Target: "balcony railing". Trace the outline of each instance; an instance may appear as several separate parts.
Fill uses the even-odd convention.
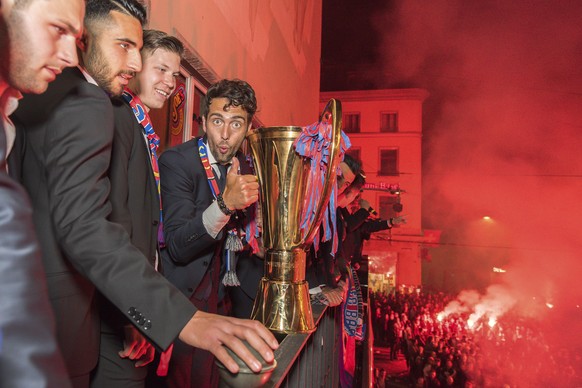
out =
[[[312,305],[313,313],[316,324],[316,331],[309,334],[288,334],[281,342],[275,353],[277,361],[277,367],[264,387],[295,387],[299,388],[310,387],[331,387],[335,388],[339,386],[339,349],[341,337],[341,323],[340,308],[330,308],[319,305]],[[373,365],[373,353],[367,339],[362,343],[361,360],[357,362],[355,381],[360,386],[364,387],[371,386]],[[366,308],[365,320],[369,323],[368,313]],[[365,324],[368,328],[367,333],[371,333],[370,324]]]

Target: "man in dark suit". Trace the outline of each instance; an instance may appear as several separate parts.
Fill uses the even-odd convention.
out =
[[[0,387],[69,387],[63,360],[57,347],[54,329],[54,317],[49,303],[38,243],[33,228],[31,207],[27,195],[21,186],[7,175],[6,157],[15,139],[15,128],[8,116],[17,105],[22,92],[43,93],[56,72],[60,72],[64,67],[77,65],[75,41],[81,30],[84,8],[83,2],[79,0],[39,1],[17,2],[13,0],[7,0],[0,3],[0,288]],[[62,28],[61,34],[54,34],[52,28],[57,21]]]
[[[363,190],[357,195],[347,207],[341,210],[349,221],[347,233],[343,243],[344,256],[348,261],[357,270],[360,266],[364,241],[369,239],[372,233],[390,229],[396,225],[404,224],[407,222],[405,216],[399,216],[385,220],[374,218],[375,212],[368,201],[360,197]]]
[[[130,82],[123,95],[112,99],[114,113],[115,127],[109,175],[111,186],[110,200],[112,209],[109,219],[123,226],[129,235],[132,244],[142,252],[152,266],[157,268],[159,243],[163,245],[163,236],[158,235],[161,224],[161,205],[158,192],[159,172],[157,166],[157,147],[159,140],[150,121],[148,111],[162,108],[176,87],[176,77],[180,71],[180,60],[184,49],[182,43],[176,38],[158,30],[143,30],[142,69]],[[147,368],[141,368],[153,360],[154,348],[110,301],[101,300],[101,342],[99,364],[92,377],[92,385],[106,387],[143,387],[147,373]]]
[[[108,199],[110,187],[108,176],[113,135],[113,111],[108,95],[119,95],[135,73],[141,69],[142,25],[145,21],[145,9],[137,0],[87,0],[84,35],[80,45],[81,68],[63,72],[44,95],[26,97],[17,113],[26,134],[26,151],[23,163],[23,182],[32,198],[35,222],[42,248],[50,298],[56,315],[58,341],[66,361],[71,380],[76,387],[88,387],[90,373],[97,363],[99,342],[99,317],[96,308],[96,287],[110,301],[150,340],[160,349],[166,349],[177,336],[190,345],[210,349],[233,372],[239,368],[221,345],[226,345],[242,357],[253,370],[261,370],[257,360],[252,357],[238,338],[249,339],[267,362],[273,359],[272,349],[277,347],[275,338],[257,322],[221,318],[199,311],[157,272],[138,249],[131,244],[128,234],[120,225],[106,220],[112,210]]]
[[[205,311],[226,313],[223,303],[224,290],[221,281],[223,245],[227,234],[232,233],[234,227],[229,222],[237,210],[245,209],[258,200],[258,182],[256,176],[245,172],[244,165],[236,155],[252,123],[252,118],[256,110],[256,100],[254,91],[248,83],[238,80],[222,80],[209,88],[202,106],[204,137],[196,138],[164,152],[160,159],[160,168],[166,250],[167,255],[162,255],[164,275],[174,284],[200,309]],[[206,352],[192,349],[177,341],[174,346],[174,352],[169,372],[169,382],[171,387],[217,386],[218,380],[212,356]],[[238,214],[239,221],[243,214]]]

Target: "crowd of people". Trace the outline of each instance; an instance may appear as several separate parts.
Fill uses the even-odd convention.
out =
[[[396,293],[373,293],[369,296],[373,315],[374,346],[388,348],[390,360],[396,360],[399,355],[405,357],[410,387],[576,387],[582,385],[582,371],[580,365],[582,349],[559,347],[550,343],[538,321],[508,313],[490,324],[488,319],[482,318],[468,325],[469,313],[442,314],[443,310],[455,297],[446,294],[416,292],[408,294]],[[378,370],[375,386],[384,386],[385,371]]]

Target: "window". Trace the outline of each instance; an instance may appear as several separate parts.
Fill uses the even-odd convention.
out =
[[[394,205],[399,203],[399,199],[398,196],[379,196],[380,206],[380,213],[379,215],[381,219],[387,219],[397,217],[398,213],[394,209]]]
[[[381,113],[381,119],[380,132],[384,133],[397,132],[398,130],[398,113],[396,112],[387,112],[385,113]]]
[[[379,170],[378,175],[387,176],[395,176],[399,175],[398,162],[398,149],[389,149],[385,150],[380,150],[380,166]]]
[[[343,118],[343,128],[344,132],[349,133],[359,133],[360,131],[360,114],[358,113],[348,113],[350,114],[345,114]]]

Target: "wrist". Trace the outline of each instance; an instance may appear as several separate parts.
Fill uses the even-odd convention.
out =
[[[217,195],[216,200],[220,210],[224,213],[224,214],[229,216],[234,214],[235,212],[235,210],[230,209],[226,204],[223,199],[222,194],[218,194],[220,195]]]

